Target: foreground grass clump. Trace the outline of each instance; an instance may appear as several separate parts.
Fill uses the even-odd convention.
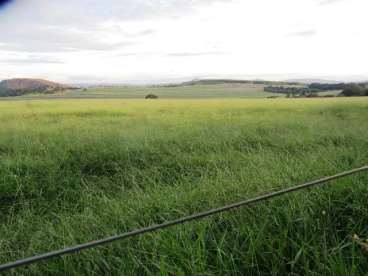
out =
[[[258,100],[184,100],[132,101],[67,100],[0,102],[0,263],[96,239],[203,210],[363,165],[368,163],[368,101],[362,98],[348,99]],[[354,234],[368,239],[368,173],[363,173],[337,181],[332,185],[285,197],[247,209],[243,209],[108,246],[65,257],[15,271],[20,274],[100,275],[104,274],[127,275],[131,274],[196,275],[246,274],[253,275],[363,275],[368,269],[368,254],[350,238]]]

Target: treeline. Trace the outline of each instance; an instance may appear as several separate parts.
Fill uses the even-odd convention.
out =
[[[343,91],[338,96],[368,96],[368,89],[366,83],[354,83],[344,84],[346,83],[331,84],[313,83],[307,86],[265,86],[263,91],[275,93],[286,94],[290,97],[298,97],[302,96],[309,97],[318,97],[318,93],[321,92],[341,90]]]
[[[286,86],[265,86],[264,89],[265,92],[279,93],[284,94],[303,94],[316,93],[321,91],[317,89],[312,89],[308,87],[287,86]]]
[[[201,85],[205,85],[226,84],[250,84],[269,85],[295,85],[298,83],[292,82],[285,82],[258,80],[245,80],[225,79],[201,79],[199,80],[194,80],[182,83],[178,85],[180,86]]]
[[[346,85],[345,85],[344,89],[341,94],[341,95],[349,97],[354,96],[368,96],[368,89],[366,85],[364,84],[348,84]]]
[[[52,88],[54,89],[41,87],[40,88],[28,89],[8,89],[0,88],[0,97],[10,97],[21,96],[31,94],[36,94],[34,93],[41,94],[52,94],[66,90],[67,89],[59,88]]]
[[[308,88],[313,89],[315,89],[319,91],[326,91],[337,90],[341,90],[345,89],[346,84],[344,83],[331,84],[321,83],[310,83],[312,84],[308,85]]]

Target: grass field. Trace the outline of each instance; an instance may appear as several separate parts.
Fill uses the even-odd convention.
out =
[[[38,94],[32,95],[25,95],[24,98],[35,98],[39,97],[58,98],[62,97],[73,98],[110,98],[133,99],[143,99],[148,94],[154,94],[158,96],[162,99],[174,99],[213,98],[265,98],[268,96],[284,96],[279,94],[264,92],[263,89],[264,85],[250,84],[219,84],[215,85],[198,85],[186,86],[168,87],[158,86],[154,87],[146,86],[98,87],[92,88],[66,91],[55,95],[42,95]]]
[[[328,98],[322,99],[260,99],[154,100],[62,100],[0,101],[0,263],[104,237],[136,228],[149,225],[225,204],[361,166],[368,163],[368,98]],[[80,275],[324,275],[365,275],[368,270],[368,252],[350,240],[353,234],[368,239],[368,173],[363,173],[336,182],[332,185],[288,196],[250,208],[239,210],[92,250],[17,270],[15,274]]]

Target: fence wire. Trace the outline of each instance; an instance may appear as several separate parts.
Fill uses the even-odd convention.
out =
[[[71,247],[53,251],[8,263],[0,265],[0,272],[28,265],[53,258],[82,251],[91,248],[140,235],[147,233],[152,232],[199,219],[241,207],[247,206],[275,198],[287,194],[319,185],[326,184],[327,182],[368,170],[368,166],[364,166],[352,170],[343,172],[335,175],[326,177],[284,189],[256,197],[220,207],[187,216],[160,224],[138,229],[128,232],[98,240],[89,242]]]

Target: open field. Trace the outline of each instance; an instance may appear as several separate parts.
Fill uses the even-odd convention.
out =
[[[290,99],[260,99],[154,100],[62,100],[0,101],[0,263],[96,239],[200,211],[360,166],[368,163],[368,98]],[[364,239],[368,239],[368,173],[364,173],[335,182],[331,185],[289,196],[248,209],[242,209],[203,220],[73,255],[17,270],[18,274],[79,275],[236,275],[364,275],[368,270],[368,252],[351,240],[352,234],[357,234]]]
[[[42,95],[36,94],[32,96],[30,95],[24,95],[25,98],[39,97],[46,98],[44,97],[55,98],[61,97],[72,98],[111,98],[134,99],[143,99],[146,95],[151,93],[156,95],[163,99],[180,99],[203,98],[265,98],[268,96],[278,96],[283,97],[283,95],[265,92],[263,90],[264,85],[248,84],[219,84],[215,85],[195,85],[187,86],[165,87],[161,86],[157,87],[141,86],[101,87],[67,91],[54,95]]]
[[[144,99],[146,95],[151,94],[157,95],[161,99],[242,99],[248,99],[274,97],[285,98],[287,94],[267,92],[264,91],[264,85],[258,84],[224,83],[226,84],[201,84],[182,86],[127,86],[105,87],[95,87],[57,92],[53,94],[47,94],[37,93],[14,97],[0,97],[0,100],[8,100],[47,99]],[[342,92],[341,90],[334,90],[330,91],[320,92],[317,95],[322,96],[331,95],[336,96]],[[293,86],[298,88],[298,85]]]

